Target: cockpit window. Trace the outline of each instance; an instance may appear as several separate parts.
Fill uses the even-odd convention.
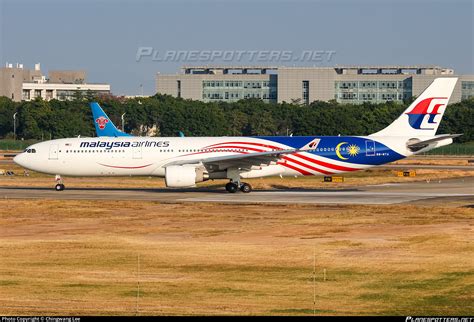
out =
[[[36,149],[27,149],[23,152],[30,153],[36,153]]]

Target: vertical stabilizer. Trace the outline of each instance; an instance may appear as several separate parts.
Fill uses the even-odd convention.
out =
[[[97,102],[91,102],[90,105],[92,111],[93,117],[96,133],[98,137],[115,137],[132,136],[128,134],[120,131],[119,131],[114,124],[100,106]]]
[[[411,136],[415,137],[422,136],[433,136],[435,135],[455,86],[458,79],[451,77],[447,78],[438,78],[433,81],[411,105],[392,123],[387,127],[376,133],[371,136]]]

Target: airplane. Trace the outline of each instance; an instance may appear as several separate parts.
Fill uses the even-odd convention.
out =
[[[56,175],[55,191],[63,191],[65,187],[61,176],[149,176],[164,177],[166,186],[172,188],[192,187],[201,182],[214,179],[228,179],[225,189],[232,194],[240,190],[246,194],[252,191],[251,185],[242,181],[248,178],[272,176],[327,176],[366,169],[398,160],[439,147],[451,144],[459,134],[445,134],[435,135],[458,78],[436,78],[411,105],[392,123],[382,130],[367,136],[267,136],[245,137],[138,137],[117,135],[118,131],[111,121],[102,123],[95,121],[101,131],[111,130],[116,136],[89,138],[66,138],[47,141],[31,145],[25,151],[14,158],[15,163],[25,168],[39,172]]]
[[[90,105],[92,112],[97,137],[127,137],[131,136],[131,135],[121,131],[116,128],[116,127],[110,119],[97,102],[92,102]]]
[[[101,107],[97,102],[91,102],[90,105],[94,121],[96,132],[97,137],[110,137],[129,136],[133,136],[133,135],[120,131],[116,127]],[[182,131],[178,131],[178,135],[181,137],[186,137]],[[110,122],[111,126],[105,126]]]

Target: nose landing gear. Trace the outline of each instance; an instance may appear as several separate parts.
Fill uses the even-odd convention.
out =
[[[65,189],[65,185],[63,183],[62,179],[60,175],[56,175],[55,179],[56,183],[55,188],[56,191],[63,191]]]

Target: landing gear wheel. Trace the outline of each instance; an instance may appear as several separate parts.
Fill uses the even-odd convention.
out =
[[[60,175],[58,173],[55,177],[56,184],[55,186],[55,190],[58,191],[62,191],[66,188],[65,187],[63,183],[63,181]]]
[[[252,189],[251,185],[247,183],[243,183],[240,188],[240,190],[244,193],[249,193],[253,190]]]
[[[234,193],[238,191],[238,186],[234,183],[231,182],[227,183],[225,187],[226,191],[228,191],[230,193]]]

